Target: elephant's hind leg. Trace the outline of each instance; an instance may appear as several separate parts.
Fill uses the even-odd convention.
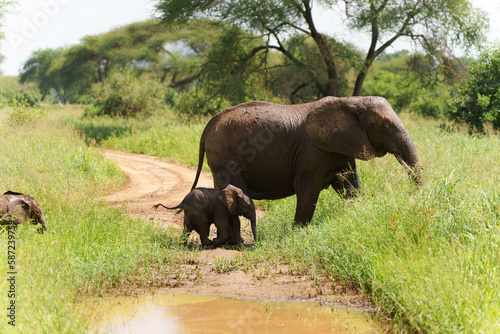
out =
[[[204,246],[208,246],[212,245],[212,241],[209,239],[210,227],[211,223],[208,217],[205,213],[199,213],[197,214],[189,215],[185,216],[185,224],[188,223],[188,229],[190,228],[196,230],[200,237],[201,244]]]

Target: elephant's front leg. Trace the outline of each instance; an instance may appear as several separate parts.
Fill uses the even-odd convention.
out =
[[[306,226],[311,220],[314,214],[315,209],[319,195],[322,189],[321,183],[317,181],[313,178],[312,179],[304,178],[296,178],[298,179],[294,182],[296,191],[297,203],[295,217],[294,226]]]
[[[231,230],[229,218],[220,217],[215,219],[214,223],[217,229],[217,237],[213,239],[213,245],[214,247],[218,247],[225,244],[231,240],[232,236],[232,232]]]
[[[340,170],[341,171],[335,174],[334,180],[331,184],[335,191],[345,199],[348,199],[356,196],[360,189],[360,182],[358,172],[356,166],[356,162],[354,158],[350,158],[347,162],[345,167]]]
[[[233,245],[236,245],[244,242],[241,236],[241,224],[239,216],[236,215],[231,217],[229,223],[230,227],[230,231],[231,233],[229,243]]]

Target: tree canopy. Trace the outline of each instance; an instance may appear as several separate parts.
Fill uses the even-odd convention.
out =
[[[39,50],[34,52],[24,65],[20,73],[20,82],[34,81],[44,96],[51,93],[61,102],[76,102],[85,95],[93,83],[106,81],[112,72],[124,69],[131,69],[139,75],[143,72],[151,73],[160,81],[169,86],[181,89],[197,78],[199,74],[198,65],[201,54],[205,53],[217,39],[220,29],[208,21],[201,21],[193,22],[174,32],[170,31],[155,21],[146,21],[128,25],[103,34],[84,37],[79,44],[64,48]]]
[[[338,96],[340,83],[342,79],[339,66],[338,47],[344,44],[333,36],[327,36],[319,32],[312,12],[313,0],[288,0],[284,1],[244,0],[219,1],[207,0],[159,0],[156,7],[163,23],[169,26],[185,23],[194,18],[208,18],[229,26],[234,25],[261,38],[262,42],[249,50],[248,57],[264,57],[272,51],[277,51],[287,58],[289,64],[301,68],[304,74],[302,82],[298,82],[292,90],[297,92],[312,85],[324,96]],[[481,42],[488,24],[486,16],[481,10],[473,8],[469,0],[433,0],[429,1],[413,0],[343,0],[322,0],[315,3],[323,9],[331,9],[344,14],[345,27],[371,37],[370,42],[360,59],[351,63],[351,68],[357,73],[352,95],[361,95],[364,81],[374,60],[397,40],[405,38],[418,44],[424,52],[447,66],[454,57],[453,52],[458,48],[467,49]],[[326,80],[320,80],[320,74],[314,68],[315,64],[300,58],[292,51],[290,39],[298,35],[311,38],[326,74]]]

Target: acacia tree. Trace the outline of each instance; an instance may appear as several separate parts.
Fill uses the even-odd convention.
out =
[[[57,71],[54,71],[53,65],[57,62],[58,59],[61,59],[64,52],[62,48],[57,49],[47,49],[35,51],[24,64],[21,70],[19,79],[21,83],[30,82],[35,82],[42,95],[41,101],[43,101],[47,94],[51,93],[52,90],[57,95],[61,94],[63,90],[61,77]],[[58,96],[61,101],[64,100],[63,96]]]
[[[229,25],[235,25],[262,37],[263,43],[249,51],[249,57],[275,50],[279,51],[292,62],[309,73],[309,82],[317,87],[323,96],[339,96],[339,71],[336,59],[325,35],[319,32],[312,11],[313,0],[219,0],[158,0],[156,7],[162,21],[168,25],[184,23],[193,18],[208,18]],[[324,9],[332,9],[343,13],[348,28],[371,36],[371,41],[361,66],[357,67],[357,79],[352,95],[361,95],[364,80],[374,60],[398,39],[407,38],[421,45],[424,51],[436,58],[445,62],[452,56],[454,48],[458,46],[466,49],[481,41],[487,26],[486,15],[479,10],[473,8],[469,0],[318,0],[317,4]],[[327,78],[326,82],[320,80],[310,64],[297,59],[287,47],[286,40],[295,34],[304,34],[311,37],[318,48],[318,52],[326,70]],[[334,36],[329,37],[334,40]]]

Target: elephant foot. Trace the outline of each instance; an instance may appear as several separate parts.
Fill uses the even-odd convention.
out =
[[[308,226],[309,225],[309,221],[301,221],[295,220],[292,226],[292,229],[299,228],[303,228]]]
[[[240,238],[236,240],[232,239],[228,241],[228,244],[231,245],[239,245],[244,243],[244,241],[240,236]]]

